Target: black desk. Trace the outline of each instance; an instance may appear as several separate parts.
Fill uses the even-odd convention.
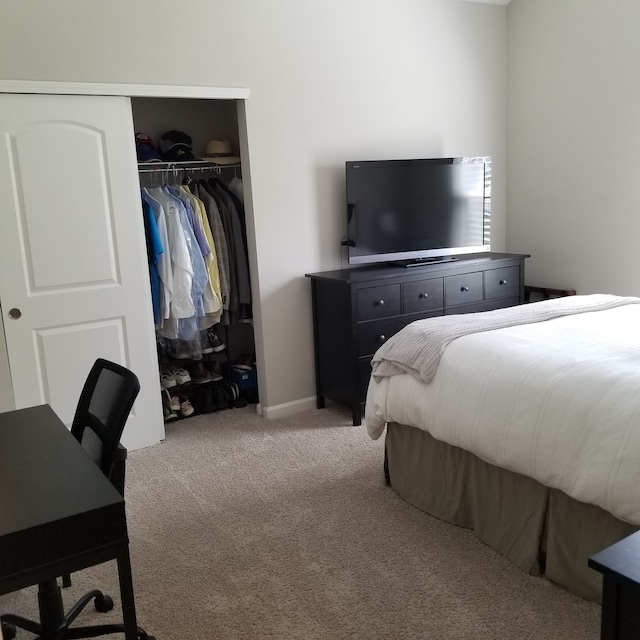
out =
[[[588,561],[589,566],[603,574],[601,633],[601,640],[627,640],[640,638],[640,531],[623,539],[591,557]]]
[[[53,580],[60,576],[111,560],[117,560],[123,616],[127,640],[138,638],[124,499],[85,452],[49,406],[43,405],[0,414],[0,595]],[[56,602],[45,603],[45,610],[55,612]],[[46,624],[41,611],[41,623]]]

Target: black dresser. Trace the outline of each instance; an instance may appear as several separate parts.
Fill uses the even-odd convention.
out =
[[[373,354],[388,338],[413,321],[433,316],[483,311],[524,303],[524,262],[528,255],[518,254],[482,253],[465,256],[451,262],[405,267],[386,264],[307,274],[312,284],[317,406],[323,408],[327,398],[352,408],[354,426],[360,424],[370,373],[370,364]]]

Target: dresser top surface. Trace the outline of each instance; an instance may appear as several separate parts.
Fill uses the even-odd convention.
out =
[[[390,263],[350,267],[343,269],[305,274],[308,278],[341,281],[347,283],[356,283],[374,280],[381,280],[402,277],[423,276],[427,277],[472,270],[476,265],[481,269],[490,268],[494,266],[499,267],[499,262],[507,263],[511,260],[515,263],[527,258],[529,254],[483,253],[469,255],[450,261],[441,263],[423,264],[416,266],[405,267]]]

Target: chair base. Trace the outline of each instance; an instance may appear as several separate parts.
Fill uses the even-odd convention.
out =
[[[31,633],[38,635],[38,640],[53,640],[54,638],[75,639],[80,639],[97,637],[103,635],[119,633],[125,633],[125,629],[123,624],[109,624],[68,628],[63,630],[56,635],[47,635],[43,633],[40,625],[30,620],[11,614],[6,615],[11,618],[11,622],[3,620],[2,625],[3,640],[13,640],[16,636],[16,626]],[[156,640],[154,636],[148,635],[142,628],[138,627],[137,634],[138,640]]]
[[[38,598],[40,615],[40,623],[18,615],[9,613],[1,616],[3,640],[10,640],[16,636],[16,627],[38,636],[39,640],[56,640],[86,638],[91,638],[103,635],[126,632],[124,624],[109,624],[72,627],[70,625],[93,599],[96,610],[103,613],[113,609],[113,601],[111,597],[98,590],[91,591],[83,595],[66,614],[64,612],[61,591],[56,580],[39,584]],[[156,640],[138,626],[137,631],[137,640]]]

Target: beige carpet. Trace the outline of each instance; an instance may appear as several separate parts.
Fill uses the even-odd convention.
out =
[[[164,444],[130,453],[127,474],[127,506],[139,623],[160,640],[252,639],[363,640],[598,639],[600,608],[566,592],[543,579],[527,576],[477,540],[472,533],[439,521],[402,502],[383,482],[383,441],[370,441],[363,427],[351,427],[349,412],[336,406],[275,421],[259,418],[250,407],[195,417],[168,425]],[[73,575],[73,587],[64,592],[67,601],[88,588],[104,585],[118,602],[116,563],[110,563]],[[35,606],[34,588],[0,598],[0,610],[33,615]],[[92,608],[78,620],[90,625],[114,616],[96,613]],[[18,639],[31,635],[19,632]]]

